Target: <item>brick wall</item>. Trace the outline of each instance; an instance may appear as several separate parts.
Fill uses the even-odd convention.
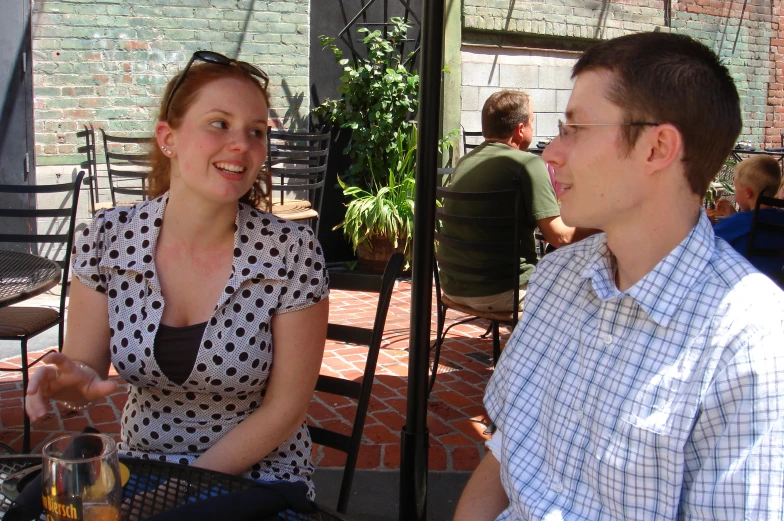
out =
[[[490,38],[504,36],[505,42],[520,46],[529,45],[562,49],[571,45],[584,45],[594,39],[606,39],[630,33],[657,29],[687,34],[703,42],[721,56],[733,75],[741,97],[744,120],[742,138],[761,146],[782,146],[780,133],[784,131],[784,67],[780,57],[784,47],[783,10],[778,4],[774,7],[773,0],[748,0],[744,2],[721,0],[671,1],[671,14],[665,10],[665,2],[658,0],[590,1],[579,0],[511,2],[507,0],[464,0],[464,42],[484,43]]]
[[[138,135],[152,133],[161,94],[166,82],[184,66],[194,51],[202,49],[212,50],[250,62],[266,70],[271,78],[272,116],[287,128],[306,126],[309,103],[309,0],[47,0],[35,3],[33,18],[33,41],[36,156],[38,164],[72,164],[82,160],[76,154],[77,142],[74,134],[81,124],[90,122],[109,131]]]

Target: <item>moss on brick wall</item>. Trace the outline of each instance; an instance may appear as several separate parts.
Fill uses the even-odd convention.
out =
[[[306,126],[309,101],[309,0],[69,0],[36,1],[33,20],[34,86],[36,153],[39,164],[75,161],[77,144],[74,133],[81,124],[89,122],[114,132],[139,135],[151,133],[165,83],[185,65],[193,52],[201,49],[212,50],[250,62],[266,70],[271,77],[272,115],[286,128]]]

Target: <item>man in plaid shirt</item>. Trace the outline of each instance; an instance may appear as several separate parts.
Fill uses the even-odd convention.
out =
[[[458,506],[455,521],[526,520],[782,519],[784,512],[784,294],[721,239],[716,239],[701,205],[704,192],[730,152],[742,126],[738,94],[728,71],[707,47],[682,35],[642,32],[591,46],[573,68],[574,88],[558,136],[544,152],[544,159],[555,167],[557,181],[563,184],[561,216],[566,225],[600,229],[604,232],[549,254],[540,262],[530,281],[524,315],[511,337],[485,393],[485,407],[497,427],[488,452],[468,484]]]

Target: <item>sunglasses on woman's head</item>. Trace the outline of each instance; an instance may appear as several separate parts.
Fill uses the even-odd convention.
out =
[[[266,90],[268,85],[269,79],[266,73],[258,68],[246,62],[233,59],[216,52],[208,51],[197,51],[192,56],[184,69],[180,74],[167,99],[165,109],[165,116],[168,121],[169,110],[173,97],[181,85],[187,73],[194,61],[203,61],[203,62],[229,66],[235,65],[241,68],[250,74],[260,79],[263,89]]]

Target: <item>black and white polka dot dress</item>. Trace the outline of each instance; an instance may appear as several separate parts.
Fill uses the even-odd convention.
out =
[[[171,381],[164,375],[153,356],[153,344],[165,305],[153,260],[168,193],[158,198],[130,207],[121,207],[97,213],[93,223],[78,237],[74,247],[73,272],[88,287],[108,294],[111,360],[120,375],[132,385],[122,416],[120,454],[180,463],[190,463],[261,405],[273,360],[271,321],[272,315],[303,309],[324,299],[328,293],[328,282],[321,248],[309,227],[280,219],[240,203],[237,217],[232,274],[205,330],[193,370],[182,386]],[[310,437],[304,424],[245,475],[261,481],[285,480],[306,482],[313,496]]]

